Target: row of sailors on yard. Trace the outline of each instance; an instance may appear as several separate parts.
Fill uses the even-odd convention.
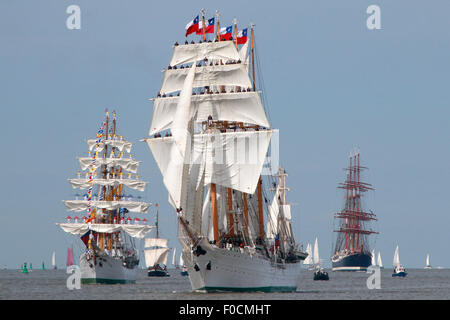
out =
[[[124,195],[122,196],[115,196],[116,198],[120,198],[120,200],[125,201],[133,201],[133,196],[131,195]],[[100,195],[96,194],[93,194],[92,196],[92,200],[96,201],[94,200],[100,201]],[[84,194],[83,196],[83,200],[86,201],[88,201],[88,194]],[[75,200],[80,200],[77,198],[81,195],[78,194],[75,194]],[[140,200],[142,196],[138,196],[137,199]],[[116,200],[112,200],[114,201],[118,201],[118,199]],[[138,175],[137,176],[138,178]]]
[[[243,88],[241,89],[238,85],[234,91],[227,92],[223,85],[220,91],[216,91],[214,92],[210,90],[209,91],[209,87],[205,86],[205,91],[202,91],[198,94],[200,95],[207,94],[211,94],[230,93],[251,92],[252,90],[249,86],[247,89]],[[158,98],[173,97],[175,96],[172,94],[166,95],[165,93],[161,94],[160,91],[157,96]],[[178,92],[176,96],[180,96],[180,92]],[[197,93],[193,92],[192,95],[197,95]]]
[[[210,40],[204,40],[206,41],[199,40],[198,44],[200,44],[204,42],[206,43],[217,42],[219,41],[217,37],[214,41]],[[184,43],[185,45],[192,44],[196,44],[193,40],[189,43],[186,39]],[[221,40],[224,41],[233,41],[233,37],[229,37],[231,38],[228,40]],[[180,43],[176,42],[175,41],[174,46],[178,46],[179,44]]]
[[[225,127],[227,128],[220,128],[220,130],[222,133],[227,132],[227,129],[234,130],[235,133],[239,128],[244,130],[245,132],[247,129],[247,128],[240,126],[236,123],[234,124],[236,125],[232,125]],[[211,128],[213,125],[213,121],[214,121],[211,115],[209,115],[206,124],[208,128]],[[158,132],[153,135],[153,138],[160,138],[164,136],[162,134]],[[172,135],[172,133],[170,131],[165,133],[164,137],[171,137]],[[264,127],[256,126],[252,128],[256,131],[260,131],[259,130]],[[266,202],[267,204],[267,200],[266,198]]]
[[[119,220],[119,224],[140,224],[141,220],[145,225],[147,221],[148,220],[144,218],[144,219],[135,218],[133,219],[129,217],[126,219],[125,220],[122,216]],[[67,217],[67,222],[70,223],[75,222],[73,223],[78,223],[79,218],[83,223],[87,223],[87,217],[85,216],[81,218],[80,218],[77,216],[74,217],[72,221],[72,217],[68,216]],[[113,224],[118,224],[117,219],[118,218],[114,217],[113,222]],[[94,221],[91,221],[92,223],[96,223],[94,218]]]
[[[223,62],[222,60],[217,61],[214,63],[211,61],[209,64],[209,66],[230,65],[237,64],[241,64],[241,60],[240,59],[238,60],[229,60],[224,63]],[[206,57],[203,61],[203,66],[201,62],[200,61],[197,65],[197,67],[208,66],[208,60]],[[189,65],[182,65],[178,68],[181,69],[187,69],[192,67]],[[168,70],[176,70],[177,68],[177,66],[176,65],[172,67],[172,66],[168,65]]]

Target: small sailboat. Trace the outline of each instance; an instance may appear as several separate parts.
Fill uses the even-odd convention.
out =
[[[314,280],[329,280],[329,276],[327,272],[324,271],[320,264],[320,258],[319,253],[318,240],[316,236],[314,247],[313,262],[315,266],[316,269],[314,273]]]
[[[68,250],[66,266],[70,266],[74,264],[73,252],[73,248],[71,247],[72,248],[68,248]]]
[[[426,259],[426,264],[425,269],[430,269],[432,268],[430,264],[430,256],[428,253]]]
[[[380,269],[383,269],[384,268],[382,263],[381,254],[382,253],[378,252],[377,261],[377,265],[378,265]]]
[[[170,249],[167,245],[168,239],[159,238],[158,219],[158,204],[154,204],[157,209],[156,216],[156,238],[145,238],[145,247],[148,249],[144,249],[146,266],[148,269],[148,276],[154,276],[159,277],[170,276],[167,271],[167,260]]]
[[[375,256],[375,250],[373,249],[371,253],[371,265],[373,266],[377,266],[377,264]]]
[[[307,265],[309,270],[313,270],[314,268],[313,255],[311,242],[307,244],[306,252],[308,255],[305,259],[303,263],[305,265]]]
[[[56,255],[55,251],[53,251],[52,256],[52,263],[53,269],[57,270],[55,269],[57,269],[56,262]],[[43,264],[43,268],[44,270],[44,266]]]
[[[184,264],[183,257],[182,258],[183,252],[182,254],[181,252],[179,261],[181,268],[181,272],[180,272],[182,276],[188,276],[188,273],[187,268]]]
[[[399,247],[397,246],[394,254],[394,258],[393,262],[394,268],[394,272],[392,275],[392,277],[404,277],[408,274],[407,273],[404,267],[401,265],[399,257]]]
[[[173,265],[175,269],[179,269],[179,266],[176,261],[176,248],[174,248],[172,258],[172,265]]]

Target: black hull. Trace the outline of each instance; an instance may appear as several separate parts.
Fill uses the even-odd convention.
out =
[[[349,254],[345,256],[332,260],[332,271],[366,271],[371,264],[371,254],[363,253],[352,253],[354,254]]]

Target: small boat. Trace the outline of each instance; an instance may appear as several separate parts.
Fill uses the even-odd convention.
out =
[[[375,250],[373,249],[371,253],[371,265],[373,266],[377,266],[377,264],[375,256]]]
[[[66,265],[67,267],[73,265],[74,263],[73,250],[72,246],[71,248],[68,248],[67,259]]]
[[[22,267],[22,273],[27,274],[29,273],[27,268],[27,264],[26,261]]]
[[[176,248],[174,248],[172,258],[172,264],[175,269],[179,269],[179,266],[176,261]]]
[[[314,273],[314,280],[329,280],[329,276],[328,273],[323,270],[323,268],[318,268]]]
[[[384,268],[382,262],[381,258],[381,254],[382,253],[378,252],[377,261],[377,265],[378,265],[380,269],[383,269]]]
[[[155,204],[156,210],[156,224],[155,222],[156,230],[156,238],[145,238],[145,247],[148,249],[144,249],[145,257],[145,261],[147,268],[149,277],[161,277],[170,276],[167,270],[167,260],[170,249],[167,245],[168,239],[159,238],[158,219],[158,204]]]
[[[307,245],[306,252],[308,255],[305,259],[303,263],[304,265],[308,266],[308,270],[313,270],[314,268],[313,258],[312,247],[311,243],[308,243]]]
[[[399,247],[397,246],[394,254],[394,258],[393,262],[394,268],[394,272],[392,275],[392,277],[404,277],[408,274],[407,273],[404,267],[401,265],[399,257]]]
[[[430,256],[428,253],[426,259],[426,264],[425,269],[430,269],[432,268],[430,264]]]
[[[52,256],[52,263],[53,269],[57,270],[55,269],[57,269],[56,262],[56,255],[55,251],[53,251]],[[43,264],[43,268],[44,270],[44,266]]]
[[[180,273],[183,276],[188,276],[188,273],[187,268],[184,264],[183,258],[182,256],[183,252],[182,254],[181,252],[179,262],[182,269]]]
[[[316,236],[314,247],[313,258],[313,262],[315,266],[316,269],[314,273],[314,280],[329,280],[329,277],[328,273],[324,271],[320,264],[320,258],[319,253],[318,240]]]

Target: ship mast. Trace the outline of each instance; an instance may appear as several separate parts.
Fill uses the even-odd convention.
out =
[[[365,222],[377,220],[375,214],[363,211],[361,207],[361,201],[364,193],[374,189],[371,185],[360,180],[360,175],[361,171],[368,168],[360,166],[360,155],[358,151],[350,155],[349,166],[347,169],[347,177],[345,182],[340,184],[338,188],[346,190],[346,195],[345,208],[340,212],[335,214],[335,218],[341,221],[338,229],[334,231],[342,235],[337,237],[335,252],[345,250],[352,253],[357,252],[365,252],[369,250],[364,237],[371,234],[378,234],[378,232],[365,228]]]

